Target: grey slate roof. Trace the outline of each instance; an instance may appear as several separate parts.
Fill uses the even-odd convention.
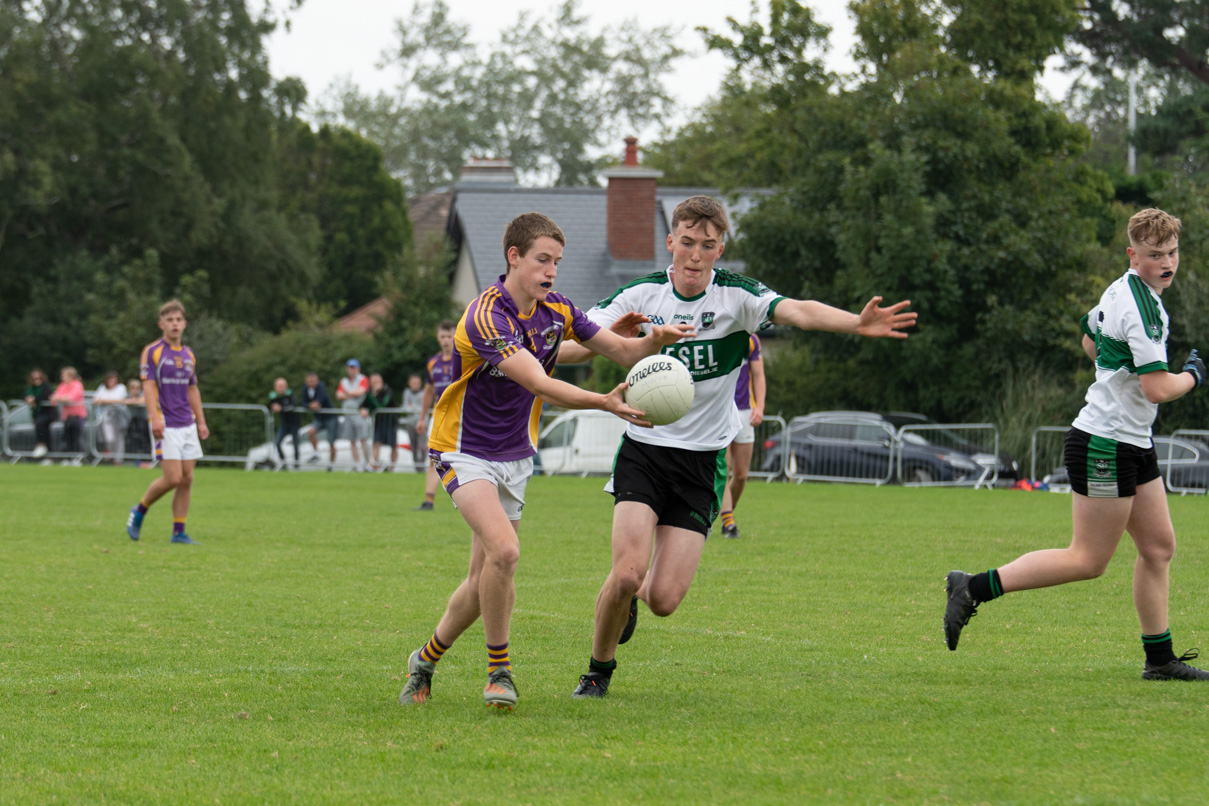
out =
[[[717,189],[657,187],[656,193],[654,258],[650,261],[617,261],[609,255],[607,240],[607,200],[605,188],[525,188],[512,185],[465,184],[457,186],[449,225],[451,237],[470,251],[480,290],[494,283],[506,268],[502,245],[503,232],[507,222],[521,213],[535,211],[549,216],[564,230],[567,242],[554,290],[568,297],[579,307],[586,310],[634,278],[666,268],[670,263],[666,242],[672,209],[683,199],[696,194],[719,196]],[[749,191],[735,204],[728,203],[736,219],[756,196],[765,195],[770,191]],[[743,272],[743,263],[724,256],[717,266]],[[732,237],[736,227],[732,219]]]

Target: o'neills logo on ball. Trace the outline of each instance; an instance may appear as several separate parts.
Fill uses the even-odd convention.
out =
[[[626,381],[632,385],[653,373],[667,371],[674,369],[673,365],[667,360],[662,362],[655,362],[639,371],[632,374]]]

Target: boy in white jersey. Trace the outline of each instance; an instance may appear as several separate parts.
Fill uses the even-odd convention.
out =
[[[1168,625],[1168,570],[1176,543],[1150,431],[1160,403],[1178,398],[1198,387],[1206,376],[1206,366],[1193,349],[1177,374],[1167,371],[1168,317],[1161,303],[1161,293],[1172,284],[1178,268],[1179,219],[1155,208],[1136,213],[1128,223],[1130,269],[1111,284],[1083,321],[1082,348],[1096,363],[1096,378],[1065,440],[1065,458],[1073,492],[1073,537],[1069,547],[1031,552],[1004,566],[975,575],[953,570],[947,577],[947,602],[944,621],[948,649],[955,650],[962,630],[981,604],[1008,593],[1097,578],[1104,572],[1126,530],[1138,548],[1133,581],[1134,602],[1141,626],[1145,659],[1143,680],[1209,680],[1209,673],[1185,663],[1197,656],[1195,650],[1176,658]]]
[[[689,589],[712,524],[718,514],[726,477],[725,450],[741,429],[734,401],[736,382],[752,333],[772,324],[877,337],[905,338],[917,315],[904,311],[910,301],[879,308],[880,297],[874,297],[858,315],[816,302],[784,298],[752,279],[713,267],[722,254],[729,223],[724,207],[715,199],[697,195],[676,206],[666,247],[673,257],[669,269],[635,280],[588,313],[594,322],[611,327],[633,311],[655,324],[681,322],[694,325],[697,334],[662,351],[683,361],[694,375],[695,394],[691,410],[677,422],[642,431],[629,427],[618,452],[608,489],[615,497],[612,537],[613,565],[597,599],[591,661],[573,697],[604,697],[616,665],[616,646],[630,639],[636,622],[638,598],[657,616],[673,614]],[[588,358],[585,348],[564,343],[559,359],[570,364]]]
[[[155,453],[161,460],[163,475],[152,483],[140,501],[128,514],[127,533],[132,540],[139,540],[144,517],[149,507],[169,491],[173,491],[172,510],[174,522],[171,543],[194,544],[184,529],[190,503],[194,465],[202,456],[200,441],[209,437],[197,381],[196,361],[193,351],[181,342],[187,324],[183,304],[176,300],[170,300],[160,307],[158,325],[164,336],[143,349],[140,360],[140,372],[150,427],[155,444]]]

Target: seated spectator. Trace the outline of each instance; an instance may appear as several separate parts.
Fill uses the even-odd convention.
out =
[[[390,468],[393,470],[397,462],[398,448],[395,422],[397,417],[393,414],[375,414],[379,409],[390,408],[394,391],[385,384],[380,373],[372,373],[369,379],[369,390],[362,402],[361,415],[372,418],[373,443],[370,470],[382,470],[379,460],[380,447],[384,444],[389,444],[391,449]]]
[[[321,431],[326,433],[330,448],[329,471],[336,460],[339,420],[337,415],[320,411],[333,408],[333,404],[324,384],[319,379],[317,373],[312,371],[306,374],[304,386],[300,394],[301,404],[306,408],[314,412],[313,426],[309,434],[309,439],[315,454],[307,461],[313,463],[319,461],[318,450],[318,435]]]
[[[269,394],[269,409],[280,416],[280,422],[276,434],[274,443],[281,461],[285,462],[285,454],[281,446],[286,434],[292,437],[295,469],[300,463],[300,423],[301,419],[299,402],[295,394],[289,387],[285,378],[279,377],[274,382],[274,388]]]
[[[130,411],[126,404],[128,394],[126,386],[122,384],[116,371],[108,371],[105,376],[102,385],[98,387],[94,394],[93,400],[102,434],[105,451],[111,454],[115,465],[121,465],[124,461],[126,433],[131,421]]]
[[[59,408],[64,427],[65,451],[77,455],[72,459],[64,460],[64,464],[80,464],[82,458],[80,444],[81,423],[87,415],[87,410],[84,404],[84,389],[78,373],[73,367],[68,366],[61,370],[60,382],[51,399]]]
[[[54,389],[49,383],[46,374],[39,368],[35,368],[30,373],[28,385],[25,390],[24,401],[30,407],[35,429],[36,442],[32,455],[36,458],[44,456],[51,448],[50,425],[58,416],[58,411],[51,402]]]

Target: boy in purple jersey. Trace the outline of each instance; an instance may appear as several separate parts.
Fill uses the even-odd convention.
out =
[[[151,484],[138,504],[130,510],[127,525],[128,536],[137,542],[147,509],[169,491],[174,491],[172,506],[174,524],[171,543],[195,544],[185,531],[195,464],[202,455],[200,441],[209,437],[197,381],[195,357],[191,349],[183,345],[182,336],[186,326],[185,309],[178,300],[170,300],[160,307],[158,325],[164,336],[143,349],[140,360],[140,372],[150,427],[155,444],[155,453],[161,460],[163,475]]]
[[[722,536],[729,538],[739,538],[740,534],[733,515],[746,484],[755,441],[755,429],[763,422],[766,388],[766,381],[759,337],[754,334],[749,334],[747,352],[736,383],[735,404],[739,411],[741,429],[726,450],[726,463],[730,472],[723,495],[720,515]]]
[[[437,335],[440,352],[430,358],[426,365],[426,384],[424,390],[420,413],[416,426],[417,436],[423,434],[427,436],[428,416],[446,388],[455,380],[455,369],[453,352],[455,339],[456,324],[448,319],[439,324]],[[438,477],[434,464],[430,460],[427,471],[424,502],[414,509],[418,511],[434,510],[434,506]]]
[[[401,704],[425,703],[429,697],[436,663],[466,629],[482,616],[488,653],[488,681],[483,694],[487,705],[511,710],[518,700],[509,658],[509,627],[515,596],[513,580],[519,557],[518,531],[526,484],[530,476],[542,401],[572,409],[598,408],[648,427],[640,412],[623,403],[623,383],[606,395],[593,393],[550,377],[563,339],[570,338],[626,367],[695,331],[684,325],[651,328],[651,338],[625,339],[590,322],[569,300],[552,291],[566,238],[554,221],[539,213],[526,213],[510,221],[503,238],[508,272],[469,305],[456,329],[453,360],[456,378],[437,403],[429,441],[430,453],[447,492],[473,531],[468,575],[451,597],[446,610],[427,644],[409,655],[407,684],[400,694]]]

